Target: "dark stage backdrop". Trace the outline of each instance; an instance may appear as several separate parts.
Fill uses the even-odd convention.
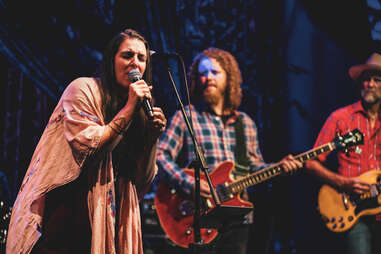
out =
[[[50,114],[66,86],[76,77],[92,75],[102,57],[102,50],[108,40],[122,28],[131,27],[143,33],[150,43],[153,50],[160,52],[176,52],[181,55],[187,69],[196,54],[207,47],[214,46],[230,51],[238,60],[243,76],[244,99],[240,109],[245,111],[256,121],[262,151],[266,162],[277,161],[288,153],[297,154],[312,148],[314,140],[325,119],[332,110],[352,102],[357,97],[347,73],[348,66],[364,61],[371,52],[378,49],[378,42],[371,37],[371,29],[376,23],[374,18],[372,25],[368,21],[369,9],[364,1],[352,1],[343,5],[332,1],[280,0],[194,0],[190,1],[174,0],[142,0],[138,1],[116,0],[90,0],[42,1],[0,0],[0,80],[1,146],[0,169],[7,178],[2,184],[1,198],[12,206],[32,154]],[[255,204],[255,223],[251,230],[249,253],[340,253],[332,247],[326,249],[336,238],[324,229],[316,211],[316,196],[320,183],[302,171],[292,176],[284,176],[250,189],[251,197]],[[154,94],[158,105],[164,108],[168,118],[178,107],[174,92],[170,84],[167,67],[169,67],[181,95],[185,94],[184,72],[180,63],[177,59],[169,59],[168,63],[160,61],[154,67]],[[160,231],[153,234],[154,239],[146,239],[146,253],[159,253],[163,243],[158,236]],[[154,194],[154,187],[147,199],[148,208]],[[149,234],[148,229],[143,222],[143,233]],[[372,10],[373,17],[378,17],[379,11]],[[182,96],[183,103],[187,104],[186,97]]]

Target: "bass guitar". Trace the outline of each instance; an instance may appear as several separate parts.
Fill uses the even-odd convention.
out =
[[[329,185],[325,184],[320,188],[318,196],[318,209],[327,228],[334,232],[343,232],[348,230],[353,227],[360,217],[367,215],[373,215],[381,213],[381,171],[377,170],[372,170],[364,173],[359,176],[360,179],[370,184],[370,190],[362,194],[349,194],[338,190]]]
[[[159,182],[157,191],[154,199],[156,211],[163,230],[171,241],[175,244],[184,248],[188,248],[190,244],[194,242],[193,222],[194,206],[193,200],[172,188],[165,183]],[[224,161],[215,168],[210,175],[210,179],[216,191],[216,193],[222,205],[253,208],[253,204],[240,198],[240,194],[247,188],[263,182],[274,177],[282,174],[283,170],[280,162],[270,167],[257,171],[239,179],[233,179],[231,175],[234,168],[234,161]],[[297,160],[303,162],[314,158],[320,154],[338,149],[345,149],[363,142],[363,134],[356,129],[346,134],[337,137],[331,142],[313,149],[293,157]],[[218,236],[218,229],[210,228],[201,228],[200,232],[203,243],[208,244]],[[201,197],[201,215],[209,212],[216,207],[213,199],[206,199]],[[189,175],[194,176],[194,170],[190,169],[183,169]],[[205,174],[200,174],[200,178],[206,180]]]

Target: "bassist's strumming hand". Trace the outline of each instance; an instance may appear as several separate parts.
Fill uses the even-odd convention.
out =
[[[346,192],[349,193],[363,194],[364,192],[369,191],[370,187],[370,184],[362,180],[358,177],[350,177],[340,176],[338,183],[339,188],[340,188]]]
[[[206,181],[202,179],[200,181],[200,196],[205,198],[212,199],[212,194],[211,196],[210,188],[207,181]],[[194,186],[193,193],[195,193],[195,184]]]

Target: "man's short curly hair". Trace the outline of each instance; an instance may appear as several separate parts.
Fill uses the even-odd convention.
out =
[[[241,71],[237,62],[233,55],[226,51],[218,48],[211,47],[204,50],[195,57],[190,67],[188,74],[188,78],[190,83],[191,88],[191,99],[192,103],[197,103],[201,100],[203,95],[202,88],[200,82],[200,75],[198,71],[199,64],[202,58],[207,57],[215,59],[221,66],[225,70],[227,79],[227,87],[226,89],[224,111],[231,112],[239,107],[241,103],[242,97],[242,91],[241,87],[242,79]]]

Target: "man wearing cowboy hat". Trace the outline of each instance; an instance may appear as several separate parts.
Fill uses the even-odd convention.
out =
[[[315,143],[315,147],[331,141],[339,134],[344,134],[356,128],[360,130],[364,135],[364,144],[352,148],[347,151],[338,151],[335,156],[338,166],[336,173],[327,168],[327,163],[328,153],[322,154],[315,160],[308,161],[306,164],[307,169],[337,189],[349,193],[362,194],[370,189],[370,184],[366,181],[360,179],[359,176],[367,171],[374,170],[381,170],[381,118],[380,114],[381,96],[381,54],[373,53],[369,58],[365,64],[352,66],[349,70],[349,75],[358,85],[360,93],[360,100],[352,104],[341,108],[335,111],[329,116],[319,134]],[[377,235],[380,236],[381,232],[381,215],[361,217],[357,223],[351,228],[342,234],[345,253],[358,254],[366,254],[381,253],[380,244],[380,239],[375,239]]]

